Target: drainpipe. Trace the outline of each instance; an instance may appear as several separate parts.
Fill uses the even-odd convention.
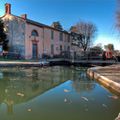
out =
[[[44,26],[43,29],[43,43],[42,41],[43,45],[43,56],[44,54]]]

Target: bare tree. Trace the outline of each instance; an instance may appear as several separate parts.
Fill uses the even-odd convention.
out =
[[[117,0],[117,6],[116,19],[116,26],[120,32],[120,0]]]
[[[79,22],[75,25],[70,28],[72,29],[70,29],[73,40],[73,43],[76,43],[77,46],[82,47],[83,50],[85,51],[89,48],[92,43],[93,39],[94,38],[97,31],[97,28],[96,27],[93,23],[81,21]]]

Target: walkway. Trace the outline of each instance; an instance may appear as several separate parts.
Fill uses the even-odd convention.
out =
[[[108,88],[108,89],[118,93],[120,96],[120,64],[115,64],[117,65],[113,65],[105,67],[96,67],[88,69],[87,73],[92,79],[96,79],[101,84],[105,87]]]
[[[11,61],[0,61],[0,67],[39,67],[44,65],[48,65],[50,63],[47,62],[43,62],[45,61],[41,62],[25,62]]]

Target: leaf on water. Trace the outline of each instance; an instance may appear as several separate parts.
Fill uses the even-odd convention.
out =
[[[86,108],[85,110],[87,113],[88,109],[88,108]]]
[[[30,74],[28,75],[26,76],[28,77],[32,77],[34,75]]]
[[[64,102],[67,102],[67,99],[65,97]]]
[[[74,73],[74,71],[71,72]]]
[[[69,91],[70,93],[70,90],[64,89],[64,92],[68,93]]]
[[[115,95],[116,96],[107,96],[110,98],[115,99],[115,100],[119,98],[119,97]]]
[[[81,97],[82,99],[88,102],[89,100],[85,97]]]
[[[11,81],[15,81],[18,80],[14,78],[14,80],[12,77]]]
[[[28,109],[28,112],[31,112],[32,110],[33,109]]]
[[[8,89],[5,89],[5,93],[8,93]]]
[[[68,104],[72,104],[72,100],[70,100],[65,98],[64,101],[64,102]]]
[[[24,94],[22,93],[17,93],[17,97],[18,96],[24,97]]]
[[[102,104],[102,105],[104,108],[108,108],[106,104]]]

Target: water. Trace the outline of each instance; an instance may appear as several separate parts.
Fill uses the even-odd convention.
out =
[[[54,66],[56,67],[40,68],[4,68],[0,69],[0,120],[113,120],[117,117],[120,110],[120,99],[98,84],[94,81],[87,78],[86,73],[86,68],[64,67]]]

